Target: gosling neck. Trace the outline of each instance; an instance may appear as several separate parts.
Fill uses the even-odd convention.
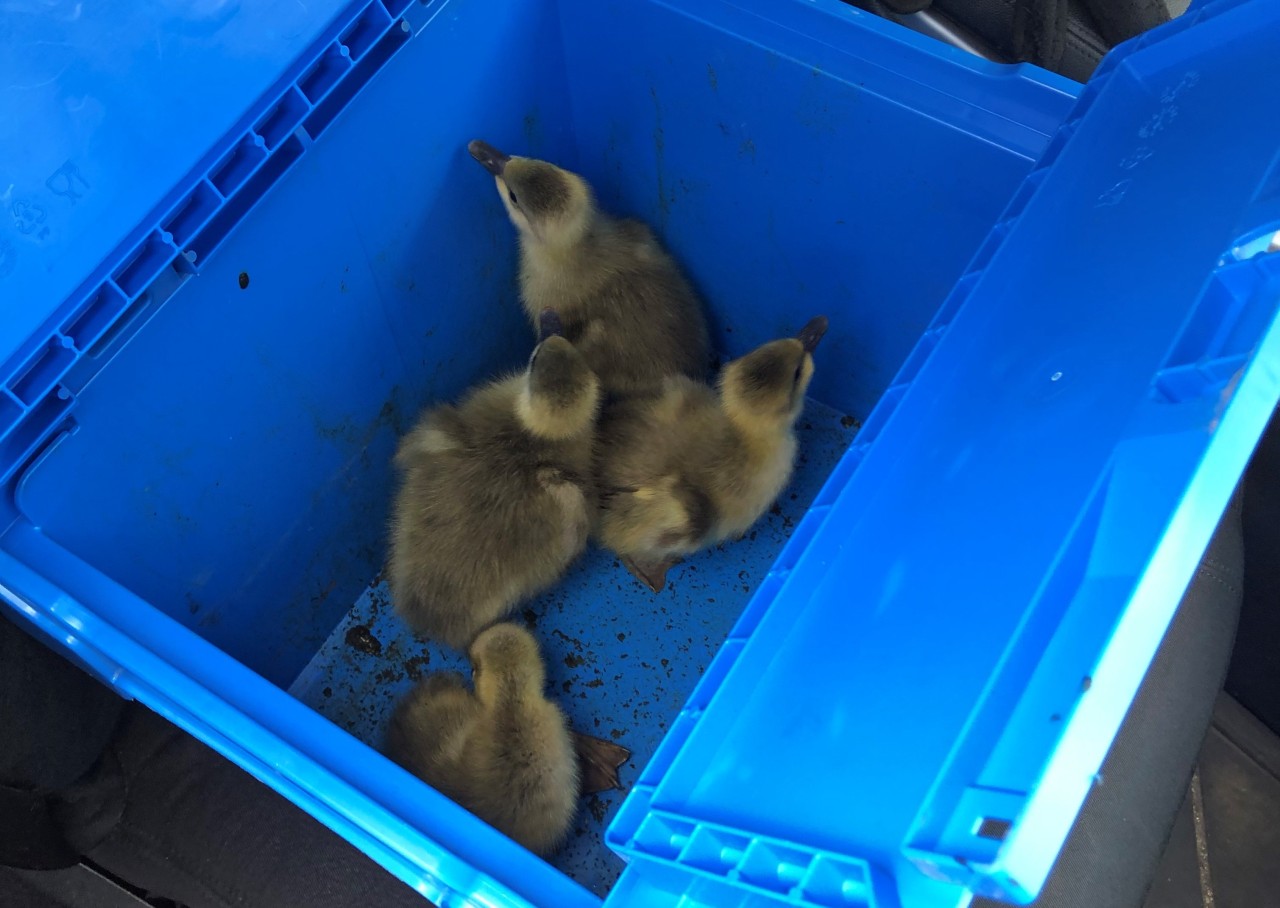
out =
[[[724,408],[730,425],[741,441],[743,451],[749,460],[754,462],[767,461],[776,456],[794,439],[794,420],[786,417],[770,418],[762,418],[759,414],[744,412],[739,408],[728,406]]]
[[[542,395],[536,395],[531,392],[527,377],[516,399],[516,415],[522,427],[533,436],[551,442],[566,441],[584,432],[593,418],[598,405],[599,395],[598,388],[583,390],[570,404],[552,404]]]
[[[533,679],[517,678],[503,678],[488,708],[498,711],[505,709],[517,709],[526,703],[534,701],[541,696],[541,687]]]
[[[582,217],[579,223],[559,230],[536,232],[530,227],[518,231],[521,248],[524,253],[545,262],[562,266],[591,260],[608,226],[608,222],[593,210]]]

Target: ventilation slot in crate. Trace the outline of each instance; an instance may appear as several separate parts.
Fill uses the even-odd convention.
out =
[[[938,849],[970,864],[986,864],[994,861],[1015,820],[1025,807],[1026,793],[991,789],[978,786],[968,786],[960,797],[960,801],[938,844]]]

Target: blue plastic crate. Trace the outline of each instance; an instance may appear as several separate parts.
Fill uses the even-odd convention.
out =
[[[97,4],[76,20],[51,6],[0,25],[0,109],[7,120],[0,278],[0,597],[53,642],[119,690],[156,708],[307,809],[442,906],[481,905],[798,904],[951,908],[977,892],[1029,899],[1042,883],[1280,389],[1275,331],[1280,262],[1259,252],[1280,226],[1280,120],[1265,110],[1280,13],[1264,1],[1214,3],[1115,52],[1083,92],[1035,68],[991,66],[830,0],[749,5],[712,0],[368,1],[325,5]],[[389,707],[418,674],[457,659],[412,639],[389,613],[380,579],[392,447],[418,409],[524,357],[530,338],[515,303],[514,238],[490,181],[463,150],[474,136],[581,170],[609,208],[649,219],[706,293],[719,346],[728,355],[828,314],[795,483],[750,539],[682,564],[661,596],[648,595],[597,551],[524,614],[547,650],[552,686],[577,725],[633,748],[627,799],[595,798],[554,867],[531,856],[374,752]]]

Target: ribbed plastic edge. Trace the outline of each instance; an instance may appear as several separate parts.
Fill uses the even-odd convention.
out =
[[[241,221],[306,152],[366,84],[415,33],[417,20],[428,16],[425,0],[360,0],[338,16],[326,32],[255,105],[132,235],[118,246],[86,283],[57,309],[54,316],[0,368],[0,485],[6,482],[41,450],[74,410],[77,393],[188,278],[196,274]],[[67,380],[74,367],[75,383]]]

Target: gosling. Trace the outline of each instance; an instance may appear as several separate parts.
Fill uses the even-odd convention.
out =
[[[564,843],[575,813],[580,784],[577,756],[563,711],[544,696],[545,670],[536,642],[526,630],[508,622],[492,626],[479,635],[470,648],[474,689],[472,693],[457,673],[437,673],[424,680],[398,705],[389,726],[385,750],[395,761],[486,822],[538,855],[550,855]]]
[[[810,320],[796,337],[773,341],[724,366],[717,389],[683,376],[668,379],[661,391],[613,401],[600,420],[597,438],[597,479],[601,493],[597,537],[639,579],[656,592],[663,588],[667,571],[685,555],[732,537],[741,537],[770,506],[790,480],[797,451],[795,428],[814,369],[813,353],[827,328],[827,318],[820,316]]]
[[[461,651],[481,629],[511,612],[520,602],[552,585],[585,548],[596,504],[592,472],[592,445],[601,392],[600,383],[578,351],[563,337],[559,318],[549,309],[541,317],[541,339],[522,374],[490,382],[470,392],[459,404],[433,408],[401,443],[395,459],[404,476],[393,509],[389,569],[392,598],[399,613],[415,631]]]
[[[608,393],[626,393],[655,387],[671,374],[705,379],[710,363],[708,331],[702,305],[678,266],[642,221],[614,219],[598,209],[592,190],[581,177],[542,160],[508,155],[477,139],[468,145],[471,155],[494,176],[499,194],[520,238],[520,287],[525,310],[532,320],[545,307],[554,306],[564,320],[567,338],[580,350]]]

